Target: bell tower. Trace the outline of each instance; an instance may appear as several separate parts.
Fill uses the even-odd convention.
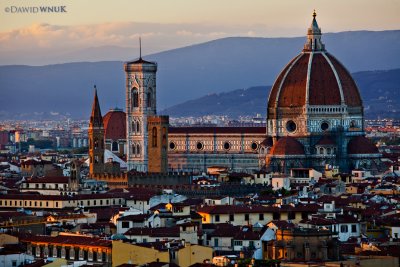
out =
[[[127,114],[126,118],[127,122],[127,160],[128,170],[134,170],[142,172],[148,172],[148,120],[148,116],[156,116],[156,80],[157,64],[154,62],[144,61],[140,55],[138,60],[124,63],[124,68],[126,76],[126,110]]]
[[[89,172],[90,176],[102,173],[104,172],[104,131],[103,120],[97,95],[97,91],[96,86],[94,86],[95,92],[91,115],[88,133],[89,137],[89,155],[90,161],[89,163],[90,167]]]

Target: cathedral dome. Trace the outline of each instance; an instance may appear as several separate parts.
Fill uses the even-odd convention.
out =
[[[304,146],[298,141],[295,138],[291,137],[282,137],[275,143],[271,150],[271,155],[304,155]]]
[[[322,51],[317,53],[303,52],[294,58],[284,69],[279,75],[271,90],[268,103],[269,108],[277,107],[275,108],[302,107],[307,104],[317,106],[330,105],[339,105],[344,104],[350,107],[358,107],[362,106],[362,101],[357,87],[349,72],[345,68],[337,59],[325,51]]]
[[[313,20],[307,32],[307,41],[302,52],[290,61],[278,76],[271,90],[268,103],[268,108],[277,107],[281,107],[285,108],[290,107],[302,107],[306,105],[313,105],[317,106],[326,105],[339,105],[344,104],[350,107],[357,107],[362,106],[362,102],[360,94],[356,84],[350,74],[342,64],[334,57],[330,54],[326,52],[325,47],[321,40],[321,30],[318,25],[316,19],[316,14],[314,11]]]
[[[126,139],[126,114],[120,109],[115,108],[107,112],[107,114],[103,117],[103,121],[105,134],[105,139],[110,139],[115,140],[122,139]]]
[[[289,135],[304,136],[314,133],[321,133],[339,129],[362,128],[363,107],[361,97],[357,86],[350,73],[336,58],[326,51],[321,39],[322,34],[316,20],[316,15],[314,11],[312,23],[307,32],[307,40],[301,53],[295,57],[288,63],[277,77],[271,89],[268,100],[267,117],[267,134],[274,136],[282,136]]]

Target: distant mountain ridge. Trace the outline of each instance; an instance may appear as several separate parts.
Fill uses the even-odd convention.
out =
[[[245,89],[239,89],[227,92],[216,94],[211,94],[176,105],[159,112],[174,117],[178,117],[216,115],[227,115],[234,119],[240,116],[256,116],[257,114],[266,115],[266,106],[271,86],[258,86]],[[400,118],[400,79],[400,69],[385,71],[367,71],[354,73],[353,76],[358,85],[362,96],[365,113],[366,118]]]
[[[171,50],[147,56],[144,59],[158,62],[157,85],[158,110],[163,110],[174,105],[209,94],[225,92],[237,88],[248,88],[255,85],[271,85],[282,68],[295,56],[300,53],[306,37],[284,38],[259,38],[231,37],[186,47]],[[109,108],[119,107],[125,108],[125,77],[122,61],[105,61],[103,62],[85,62],[40,66],[0,66],[0,120],[8,119],[52,118],[61,114],[76,118],[89,118],[94,83],[98,87],[101,106],[104,115]],[[380,31],[376,32],[364,31],[329,33],[322,35],[328,51],[336,57],[352,72],[363,70],[396,69],[400,67],[400,30],[395,31]],[[119,49],[112,46],[113,53]],[[104,47],[104,53],[110,50]]]

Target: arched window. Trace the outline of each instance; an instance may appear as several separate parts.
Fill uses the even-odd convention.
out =
[[[132,152],[132,156],[133,154],[135,157],[136,153],[136,145],[134,144],[132,144],[131,148]]]
[[[135,108],[139,107],[139,96],[137,88],[133,88],[132,91],[132,107]]]
[[[154,127],[152,129],[152,145],[153,147],[157,147],[157,129],[158,128]]]
[[[324,149],[322,148],[320,148],[320,154],[324,154]]]
[[[166,127],[163,127],[162,130],[162,145],[165,146],[167,145],[167,132]]]
[[[116,141],[115,140],[112,144],[112,151],[118,151],[118,142]]]
[[[140,124],[139,120],[136,124],[136,131],[139,135],[140,131]]]
[[[331,154],[331,148],[327,148],[327,154]]]
[[[149,88],[146,96],[147,98],[147,107],[151,108],[153,103],[152,104],[153,92],[152,88]]]
[[[134,132],[136,127],[136,122],[134,121],[132,121],[131,126],[131,132]]]
[[[136,152],[139,157],[141,153],[141,149],[139,144],[137,144],[136,147]]]

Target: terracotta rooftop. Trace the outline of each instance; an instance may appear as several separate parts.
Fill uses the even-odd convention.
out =
[[[273,146],[273,142],[272,137],[269,136],[265,138],[261,143],[262,146],[267,147],[271,147]]]
[[[379,153],[378,149],[369,139],[364,136],[355,136],[357,137],[352,138],[348,144],[348,154],[375,154]]]
[[[316,211],[321,207],[316,204],[310,204],[304,205],[300,204],[296,206],[289,205],[273,206],[251,205],[253,206],[243,205],[225,205],[205,206],[197,210],[198,213],[217,214],[224,214],[247,213],[252,213],[275,212],[299,211]]]
[[[271,154],[274,155],[304,155],[304,148],[302,144],[294,138],[289,136],[287,137],[283,137],[278,140],[274,145],[271,150]]]
[[[344,102],[349,106],[362,106],[361,98],[357,87],[349,72],[345,68],[338,60],[328,53],[324,52],[318,53],[313,53],[311,58],[311,53],[303,52],[294,58],[282,71],[278,76],[271,90],[268,102],[268,107],[274,107],[277,102],[277,107],[303,107],[308,100],[309,105],[341,105],[341,98],[340,87],[343,92]],[[309,81],[308,86],[308,99],[306,99],[307,95],[307,81]]]
[[[115,140],[122,139],[126,139],[126,113],[121,110],[115,109],[108,111],[106,115],[103,117],[104,131],[105,135],[105,139],[110,139]]]
[[[84,246],[105,247],[111,247],[112,244],[111,241],[105,240],[98,238],[87,237],[81,236],[67,236],[61,235],[53,237],[54,236],[30,235],[22,238],[21,239],[22,242],[46,243],[65,245],[80,245]]]
[[[273,220],[268,223],[268,224],[272,223],[273,224],[279,229],[290,229],[295,227],[296,226],[292,223],[287,222],[289,221],[283,220]]]
[[[37,177],[31,178],[26,180],[25,183],[52,183],[63,184],[67,184],[69,180],[69,177],[64,176],[60,176],[58,177],[43,177],[39,178]]]
[[[170,127],[168,131],[169,134],[266,134],[266,128],[264,127]]]

